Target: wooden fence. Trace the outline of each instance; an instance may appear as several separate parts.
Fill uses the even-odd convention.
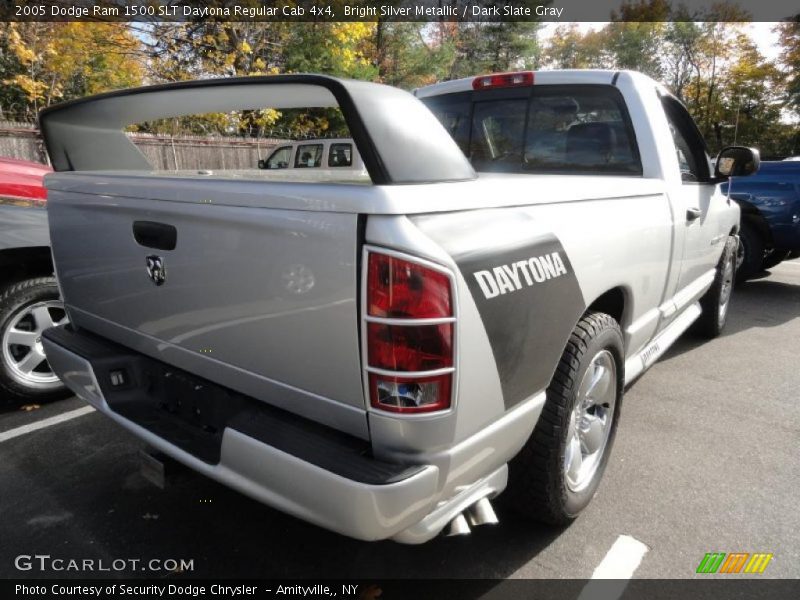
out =
[[[134,133],[129,135],[151,164],[155,170],[236,169],[255,168],[259,159],[267,157],[274,148],[285,140],[270,138],[242,138],[206,136],[169,136]],[[0,157],[16,158],[45,164],[49,163],[39,131],[32,124],[6,121],[0,123]]]

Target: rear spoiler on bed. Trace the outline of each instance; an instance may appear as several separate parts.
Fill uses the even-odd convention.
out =
[[[476,176],[467,159],[433,114],[418,100],[406,92],[389,86],[317,75],[279,75],[190,81],[117,91],[63,103],[42,110],[39,115],[40,128],[54,169],[60,171],[147,170],[152,167],[124,131],[127,126],[157,119],[196,114],[263,108],[339,107],[374,184],[405,184],[469,180]]]

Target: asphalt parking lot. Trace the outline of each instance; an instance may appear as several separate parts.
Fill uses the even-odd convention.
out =
[[[142,444],[94,411],[7,439],[10,432],[83,407],[74,397],[29,411],[7,406],[0,415],[0,577],[80,576],[68,573],[18,572],[14,558],[24,554],[47,554],[68,559],[163,558],[194,559],[193,577],[331,578],[589,578],[621,535],[633,537],[647,548],[633,576],[637,578],[691,578],[706,552],[769,552],[775,556],[761,577],[800,578],[800,513],[797,509],[800,462],[800,261],[792,261],[737,289],[725,335],[709,343],[686,335],[626,394],[620,426],[610,463],[596,498],[582,516],[567,529],[551,529],[522,521],[500,505],[500,525],[476,529],[471,536],[438,539],[417,548],[388,542],[362,543],[330,533],[275,511],[192,473],[184,472],[163,491],[148,483],[138,472],[137,452]]]

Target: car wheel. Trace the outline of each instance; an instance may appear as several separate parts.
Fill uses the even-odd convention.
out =
[[[0,395],[7,401],[41,401],[66,396],[66,389],[50,367],[44,354],[41,339],[42,332],[49,327],[66,323],[67,318],[55,279],[51,277],[39,277],[15,283],[0,291]]]
[[[521,451],[510,463],[508,497],[515,509],[530,518],[552,524],[566,524],[573,520],[590,502],[596,491],[608,460],[615,434],[623,392],[623,342],[619,324],[606,313],[589,312],[578,323],[571,335],[547,392],[545,405],[533,433]]]
[[[762,262],[762,269],[770,269],[776,266],[785,260],[789,258],[791,252],[784,250],[771,250],[765,257]]]
[[[736,239],[732,236],[727,239],[723,253],[717,266],[715,278],[711,286],[701,300],[702,313],[695,323],[695,330],[706,338],[714,338],[720,335],[726,323],[734,284],[737,255]]]
[[[736,274],[736,278],[737,282],[741,282],[753,277],[756,273],[761,272],[764,258],[764,242],[761,236],[755,228],[747,221],[743,219],[739,235],[740,241],[737,253]]]

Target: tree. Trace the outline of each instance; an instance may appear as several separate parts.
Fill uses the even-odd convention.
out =
[[[375,26],[371,23],[351,22],[274,23],[252,22],[228,22],[202,20],[195,22],[156,24],[151,28],[147,49],[154,79],[165,81],[228,76],[243,76],[303,72],[318,72],[339,76],[366,79],[374,78],[376,71],[371,58],[369,41]],[[288,135],[319,135],[342,131],[345,125],[337,110],[279,111],[271,107],[254,108],[239,113],[195,116],[190,121],[173,119],[141,125],[140,130],[155,132],[169,132],[186,131],[187,127],[202,127],[204,131],[227,135],[236,134],[257,137],[272,129],[284,129]]]
[[[409,89],[429,84],[447,78],[455,58],[456,23],[440,23],[436,24],[405,22],[388,22],[379,20],[376,24],[373,42],[373,58],[377,71],[377,80],[383,83]]]
[[[779,60],[786,71],[786,99],[789,106],[800,116],[800,13],[789,20],[778,25],[776,29],[780,36],[781,51]]]
[[[531,68],[535,67],[539,60],[539,51],[537,34],[540,24],[528,22],[506,22],[484,21],[478,22],[457,23],[458,27],[448,27],[443,30],[451,35],[449,41],[454,47],[454,57],[449,69],[448,78],[453,79],[477,74]]]
[[[543,49],[543,62],[551,68],[572,69],[603,68],[613,68],[613,57],[609,47],[609,41],[604,31],[588,31],[583,34],[575,23],[558,26],[553,35]]]
[[[141,84],[143,75],[139,42],[124,23],[79,23],[75,22],[55,23],[31,23],[3,23],[4,54],[2,80],[23,101],[25,113],[32,116],[40,109],[54,102]]]
[[[624,2],[618,10],[612,11],[611,21],[605,28],[605,37],[613,58],[614,68],[640,71],[660,81],[664,73],[664,67],[662,56],[666,32],[671,9],[667,0],[639,0],[639,2]]]

